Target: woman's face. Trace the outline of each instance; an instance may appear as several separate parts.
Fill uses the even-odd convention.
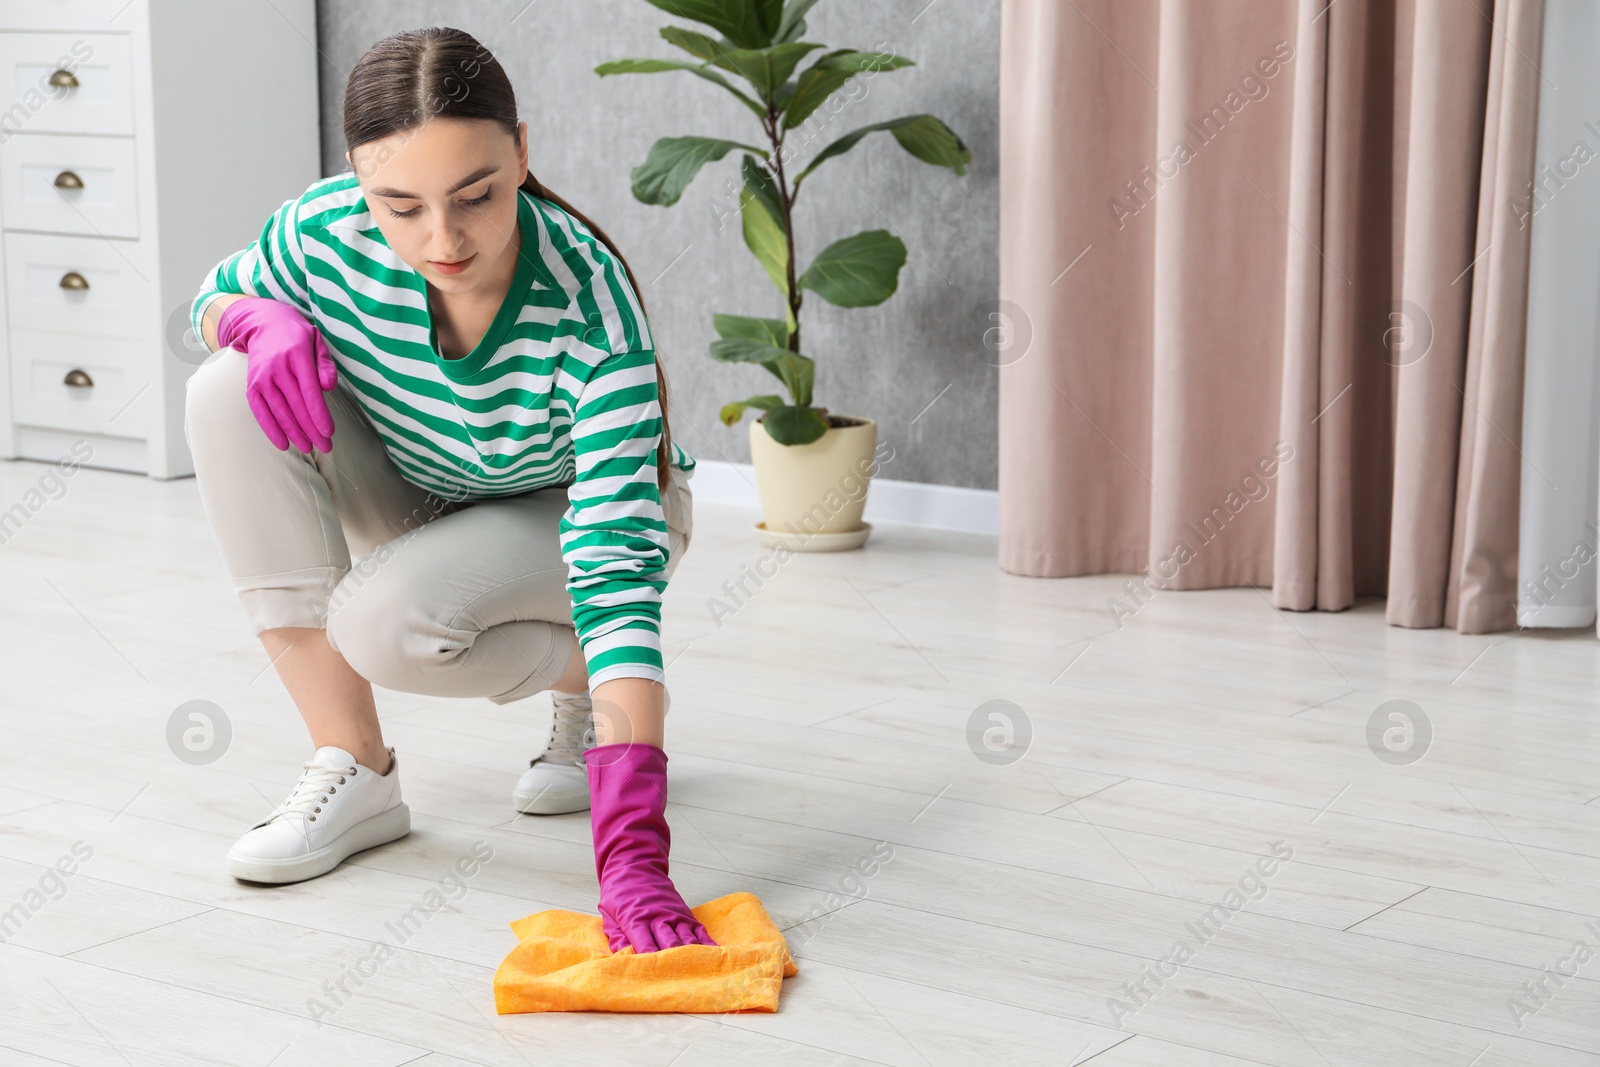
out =
[[[361,184],[368,206],[382,234],[396,254],[443,293],[465,294],[498,275],[516,231],[518,189],[527,173],[527,122],[519,123],[519,139],[508,137],[496,122],[434,117],[415,128],[358,146],[346,155]],[[449,273],[441,266],[467,260],[463,269]]]

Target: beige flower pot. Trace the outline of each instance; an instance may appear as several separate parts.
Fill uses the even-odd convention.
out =
[[[860,547],[871,533],[871,525],[861,521],[871,474],[876,468],[877,425],[874,419],[843,415],[827,415],[831,427],[817,440],[803,445],[782,445],[773,439],[763,424],[764,416],[749,423],[751,454],[764,518],[754,525],[758,537],[768,546],[783,545],[794,551],[833,551]]]

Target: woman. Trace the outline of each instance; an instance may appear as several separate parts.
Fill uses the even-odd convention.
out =
[[[690,458],[670,442],[665,381],[631,269],[602,230],[528,172],[528,137],[503,68],[468,33],[438,26],[384,38],[356,63],[345,90],[344,128],[352,170],[316,183],[269,218],[260,238],[210,271],[192,307],[192,325],[217,354],[189,379],[186,428],[203,505],[242,604],[308,726],[316,751],[289,797],[231,848],[228,868],[240,879],[282,884],[325,874],[349,855],[409,833],[394,750],[383,743],[371,686],[503,703],[547,692],[554,709],[551,742],[518,783],[517,809],[538,814],[591,809],[602,922],[613,952],[714,943],[669,880],[659,598],[691,535]]]

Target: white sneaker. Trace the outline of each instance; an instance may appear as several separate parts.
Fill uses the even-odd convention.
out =
[[[544,752],[530,761],[529,767],[521,776],[513,792],[515,810],[525,814],[561,814],[587,810],[590,806],[588,774],[583,753],[596,745],[591,699],[586,692],[580,696],[559,695],[553,690],[547,689],[533,695],[536,701],[551,708],[551,733]]]
[[[287,799],[241,837],[227,854],[227,868],[234,877],[249,881],[278,884],[296,882],[327,873],[351,854],[404,837],[410,830],[409,808],[402,802],[394,748],[387,749],[393,763],[386,776],[358,763],[349,752],[334,746],[322,746],[303,766],[303,774]]]

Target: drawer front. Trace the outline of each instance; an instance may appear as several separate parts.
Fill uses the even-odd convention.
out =
[[[4,234],[5,284],[10,326],[44,332],[87,334],[105,337],[140,337],[146,333],[145,319],[154,273],[143,242],[86,237],[10,232]]]
[[[126,0],[0,0],[0,25],[10,29],[41,30],[73,30],[131,33],[139,8]]]
[[[108,34],[6,33],[0,33],[0,131],[7,139],[15,134],[39,132],[134,135],[129,36]]]
[[[147,415],[159,398],[149,394],[135,401],[141,391],[150,392],[152,363],[144,343],[132,340],[14,328],[9,331],[13,420],[19,424],[73,431],[140,437],[148,436]]]
[[[97,236],[135,238],[139,237],[135,139],[43,134],[10,138],[0,153],[0,185],[6,229]]]

